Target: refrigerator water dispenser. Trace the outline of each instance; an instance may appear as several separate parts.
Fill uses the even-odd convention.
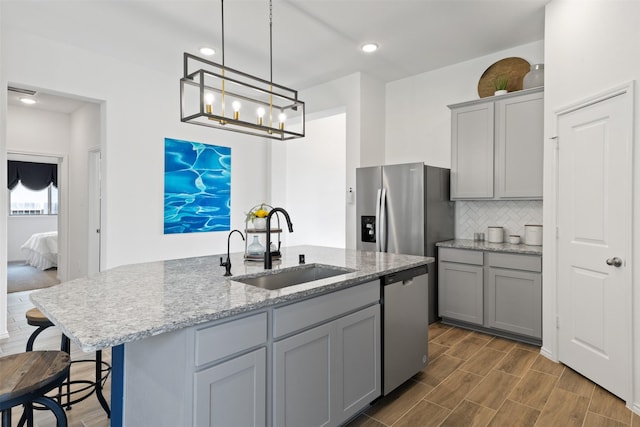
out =
[[[375,243],[376,241],[375,229],[376,217],[374,216],[361,216],[361,236],[362,236],[361,240],[364,242],[370,242]]]

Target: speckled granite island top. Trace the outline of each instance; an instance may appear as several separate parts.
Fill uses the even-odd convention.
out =
[[[486,251],[534,255],[542,255],[543,251],[543,246],[534,246],[522,244],[496,243],[491,243],[484,241],[476,241],[469,239],[457,239],[436,243],[436,246],[441,247],[463,249]]]
[[[92,278],[77,279],[31,293],[30,298],[35,305],[74,342],[85,352],[111,347],[155,335],[281,303],[291,301],[375,279],[383,275],[431,263],[433,258],[309,246],[298,246],[284,249],[282,261],[274,261],[273,272],[281,269],[298,267],[298,254],[305,254],[307,264],[331,265],[356,270],[345,274],[272,291],[233,281],[236,276],[256,275],[264,272],[263,263],[245,262],[242,253],[231,254],[233,277],[223,277],[225,269],[220,267],[220,255],[163,261],[122,266],[100,273]]]

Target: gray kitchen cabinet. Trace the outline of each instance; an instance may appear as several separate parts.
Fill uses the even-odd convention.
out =
[[[451,182],[450,189],[451,199],[491,199],[494,195],[494,106],[492,102],[486,102],[452,108],[452,139],[451,143],[452,155],[450,178]]]
[[[543,106],[543,92],[536,92],[523,95],[500,99],[495,102],[496,126],[495,152],[496,156],[495,170],[496,198],[505,199],[542,199],[543,193]]]
[[[455,319],[474,324],[483,325],[484,298],[483,287],[483,252],[440,248],[439,254],[438,279],[439,283],[438,290],[438,297],[439,301],[438,312],[444,318]]]
[[[332,415],[331,388],[334,382],[336,358],[332,351],[332,324],[325,324],[275,343],[274,347],[273,394],[274,416],[274,426],[324,426],[337,425]]]
[[[194,425],[199,426],[264,426],[266,422],[266,350],[264,347],[247,354],[237,357],[194,374]]]
[[[496,97],[491,97],[448,106],[451,110],[452,136],[451,147],[452,151],[451,164],[451,200],[458,200],[517,200],[542,199],[543,149],[543,88],[535,88]]]
[[[486,282],[486,300],[487,326],[493,328],[541,339],[542,335],[542,298],[541,257],[535,256],[495,253],[491,253],[487,255]]]
[[[279,426],[338,426],[361,410],[381,394],[381,380],[380,307],[379,303],[380,283],[375,281],[341,291],[293,304],[274,310],[274,337],[276,341],[273,345],[273,424]],[[304,328],[316,324],[309,329]]]
[[[541,256],[447,248],[439,248],[439,272],[438,276],[439,314],[446,323],[540,345],[542,336],[542,301]]]

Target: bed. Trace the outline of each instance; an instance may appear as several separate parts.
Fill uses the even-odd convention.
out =
[[[56,230],[51,232],[35,233],[21,246],[22,253],[26,256],[26,260],[28,264],[41,270],[45,270],[53,267],[57,267],[58,251],[58,234]]]

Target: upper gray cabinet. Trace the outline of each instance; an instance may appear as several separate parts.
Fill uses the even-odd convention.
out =
[[[543,88],[534,88],[496,97],[487,98],[449,106],[452,113],[451,199],[472,200],[492,199],[511,200],[543,199]]]

